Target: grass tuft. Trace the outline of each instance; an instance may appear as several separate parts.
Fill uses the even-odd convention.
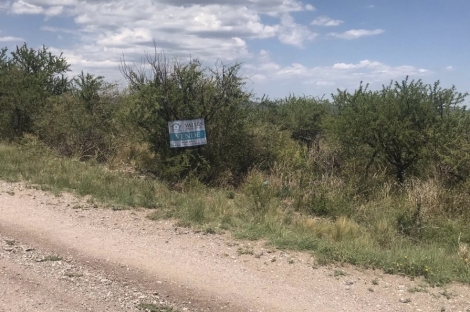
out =
[[[41,258],[41,262],[43,262],[52,261],[50,262],[61,261],[62,259],[62,257],[55,255],[51,255],[47,256],[42,259]]]

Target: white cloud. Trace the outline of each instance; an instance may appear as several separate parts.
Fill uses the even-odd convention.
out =
[[[286,22],[286,16],[290,16],[290,12],[309,11],[316,10],[311,4],[306,4],[298,0],[241,0],[236,2],[229,0],[198,0],[194,1],[182,0],[136,0],[132,2],[121,0],[110,0],[106,1],[94,0],[90,1],[70,0],[14,0],[9,11],[15,14],[43,14],[47,17],[65,14],[74,18],[75,23],[79,25],[82,31],[87,33],[84,37],[87,41],[100,40],[100,42],[111,42],[121,35],[120,28],[127,28],[134,32],[144,28],[148,29],[152,37],[157,38],[165,37],[169,38],[186,37],[185,39],[193,41],[202,38],[218,38],[224,45],[228,42],[236,42],[231,38],[253,38],[260,39],[276,37],[283,43],[296,46],[301,46],[303,41],[310,40],[316,36],[306,26],[294,23],[293,19]],[[260,20],[264,13],[280,19],[278,24],[265,24]],[[110,37],[106,40],[102,37],[103,33]]]
[[[4,37],[0,37],[0,42],[11,42],[20,41],[24,42],[25,41],[24,39],[19,37],[6,36]]]
[[[218,5],[179,7],[158,4],[147,6],[144,0],[139,0],[131,5],[119,3],[105,5],[100,3],[91,5],[85,10],[77,9],[75,21],[89,31],[97,31],[104,28],[111,31],[117,27],[126,27],[130,28],[139,27],[147,28],[156,34],[162,33],[175,34],[189,34],[201,37],[229,37],[268,38],[276,35],[279,25],[264,25],[258,13],[245,7],[234,7]]]
[[[341,20],[334,20],[327,16],[321,16],[314,19],[311,24],[313,25],[322,26],[337,26],[343,23],[343,21]]]
[[[52,6],[48,8],[44,11],[44,14],[47,16],[56,16],[62,14],[64,10],[64,7],[62,6]]]
[[[332,68],[337,69],[343,69],[345,70],[350,69],[369,68],[373,68],[378,69],[383,68],[384,64],[381,63],[376,61],[363,60],[356,64],[337,63],[332,66]]]
[[[307,4],[306,6],[305,4],[305,9],[308,11],[315,11],[316,9],[313,5],[309,4]]]
[[[291,45],[299,47],[302,47],[305,41],[310,41],[316,38],[318,34],[311,32],[309,28],[303,25],[297,24],[294,20],[292,16],[288,14],[284,14],[281,18],[281,25],[279,28],[279,33],[278,38],[282,43]]]
[[[43,7],[48,6],[69,6],[76,5],[81,1],[75,0],[27,0],[23,2],[26,2],[30,4]],[[22,2],[24,1],[22,0],[15,0],[15,2]]]
[[[338,63],[327,66],[308,67],[299,63],[294,63],[288,66],[281,66],[275,63],[262,51],[261,56],[257,60],[259,63],[255,65],[251,64],[244,65],[244,69],[250,76],[259,75],[265,77],[260,83],[269,83],[275,81],[293,82],[297,84],[308,84],[320,87],[330,87],[336,85],[342,85],[356,87],[360,81],[373,83],[386,84],[391,80],[400,80],[407,76],[418,77],[422,77],[431,73],[428,70],[409,65],[393,66],[377,61],[363,60],[357,63]]]
[[[75,22],[82,26],[84,34],[84,40],[102,45],[118,47],[139,43],[141,51],[150,46],[154,37],[158,47],[169,52],[177,51],[187,55],[232,59],[247,56],[246,39],[251,38],[263,39],[277,36],[279,25],[266,25],[261,22],[261,18],[255,11],[242,7],[233,8],[228,6],[214,5],[205,6],[175,7],[159,4],[147,6],[144,0],[139,0],[131,4],[126,3],[116,3],[105,5],[101,3],[95,3],[85,9],[77,8]],[[135,37],[145,29],[145,36],[140,35],[140,39]],[[126,42],[125,38],[131,39]],[[126,33],[122,32],[126,28]]]
[[[9,1],[0,4],[0,11],[4,10],[17,15],[26,14],[43,14],[47,17],[55,16],[63,14],[66,11],[72,10],[74,6],[83,5],[87,4],[80,3],[79,0],[16,0]]]
[[[255,83],[263,83],[267,81],[268,79],[268,77],[262,74],[255,74],[253,75],[248,77],[248,79]]]
[[[11,9],[12,13],[15,14],[40,14],[44,13],[44,9],[40,6],[39,6],[22,1],[17,1],[12,4]]]
[[[303,77],[310,76],[311,74],[308,68],[301,64],[297,63],[293,63],[292,65],[279,69],[276,74],[277,76],[286,78],[291,77]]]
[[[161,4],[174,6],[175,7],[181,7],[188,8],[192,6],[196,6],[203,7],[217,4],[222,6],[241,7],[245,7],[263,14],[268,14],[273,16],[277,16],[286,13],[297,12],[314,9],[312,5],[309,4],[305,5],[300,0],[239,0],[235,1],[231,0],[166,0],[159,0]]]
[[[115,47],[131,45],[142,44],[149,44],[152,42],[153,38],[150,30],[143,28],[136,28],[132,29],[124,27],[113,33],[103,34],[96,42],[97,45],[102,46]]]
[[[452,66],[447,66],[446,69],[448,71],[453,71],[454,69],[454,67]]]
[[[364,36],[369,36],[382,34],[385,31],[381,29],[370,30],[360,29],[354,29],[341,33],[330,33],[329,35],[338,38],[350,40],[357,39]]]

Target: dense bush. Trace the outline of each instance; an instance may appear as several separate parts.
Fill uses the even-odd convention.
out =
[[[176,60],[168,61],[164,55],[146,56],[150,70],[135,67],[123,62],[121,69],[129,84],[128,107],[124,115],[134,126],[142,130],[143,140],[149,143],[155,155],[155,166],[153,170],[157,175],[173,183],[189,177],[211,184],[237,184],[252,167],[265,162],[263,158],[269,157],[254,136],[255,130],[248,122],[251,110],[250,103],[250,94],[243,90],[244,82],[239,75],[240,64],[226,65],[218,63],[214,68],[205,68],[198,60],[192,60],[186,64],[181,64]],[[205,121],[208,145],[190,148],[169,148],[168,122],[176,120],[185,120],[203,117]]]
[[[48,98],[55,95],[60,95],[68,90],[69,80],[63,75],[69,70],[69,66],[62,55],[56,56],[49,52],[46,47],[36,50],[29,48],[25,45],[18,47],[8,57],[6,48],[1,50],[0,57],[0,138],[7,139],[12,139],[16,137],[20,137],[26,133],[34,133],[34,126],[39,117],[42,113]]]
[[[413,172],[418,164],[435,157],[448,142],[450,138],[462,137],[461,129],[453,124],[458,123],[459,118],[467,118],[463,108],[457,106],[465,100],[466,94],[458,93],[455,88],[447,89],[440,88],[438,81],[434,86],[426,85],[420,81],[410,81],[406,79],[400,83],[394,82],[378,91],[371,91],[362,85],[352,94],[346,91],[339,91],[333,97],[335,109],[338,113],[332,120],[333,130],[348,158],[353,159],[358,159],[363,169],[366,174],[375,161],[381,162],[391,166],[398,183],[403,183],[406,175]]]
[[[259,108],[262,118],[279,127],[280,130],[290,131],[292,139],[307,145],[310,149],[320,138],[323,132],[322,121],[329,115],[331,106],[328,100],[311,97],[290,95],[289,97],[272,101],[268,99],[262,99],[259,104]]]
[[[113,156],[120,141],[117,132],[116,116],[120,103],[119,95],[114,85],[105,82],[103,77],[86,74],[82,73],[73,79],[68,93],[62,95],[49,98],[38,122],[36,132],[39,137],[50,146],[56,148],[62,155],[78,157],[80,159],[95,159],[102,162]]]

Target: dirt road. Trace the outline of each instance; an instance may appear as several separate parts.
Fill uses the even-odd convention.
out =
[[[68,194],[57,196],[24,186],[0,181],[0,311],[145,311],[145,307],[170,306],[183,311],[470,311],[470,287],[460,285],[448,285],[445,289],[428,287],[422,281],[387,275],[377,271],[361,271],[351,267],[317,267],[309,253],[286,252],[267,248],[261,243],[235,241],[228,235],[206,235],[190,229],[177,227],[170,221],[151,221],[145,218],[149,211],[143,210],[116,211],[94,207],[84,199],[79,199]]]

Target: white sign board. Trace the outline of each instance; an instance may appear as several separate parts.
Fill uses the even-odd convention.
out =
[[[188,147],[193,146],[203,145],[207,144],[206,134],[205,127],[204,119],[202,118],[200,119],[186,120],[174,121],[168,122],[170,139],[170,148]]]

